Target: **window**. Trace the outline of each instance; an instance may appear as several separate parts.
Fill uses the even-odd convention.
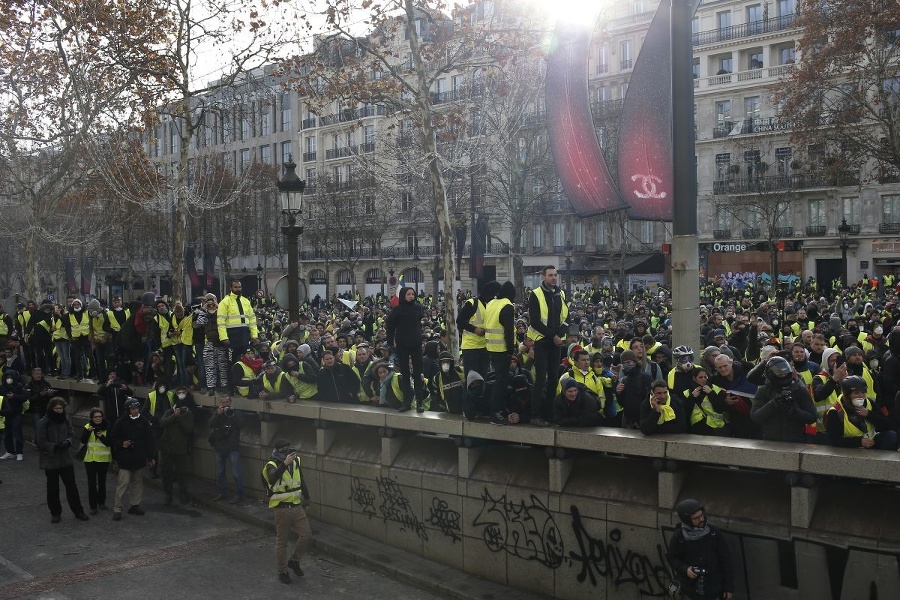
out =
[[[249,148],[245,148],[240,150],[240,161],[241,171],[245,170],[249,167],[251,160],[251,152]]]
[[[336,184],[340,184],[344,181],[343,176],[344,171],[341,166],[333,166],[332,169],[332,182]]]
[[[567,241],[566,238],[566,230],[565,223],[558,222],[553,225],[554,233],[554,246],[559,247],[564,247]]]
[[[281,104],[281,131],[284,132],[290,131],[291,127],[291,113],[290,94],[286,93],[282,95]]]
[[[776,204],[776,227],[791,227],[793,219],[792,211],[790,209],[790,203],[787,201],[781,201]]]
[[[267,101],[260,102],[260,114],[259,127],[261,136],[266,136],[271,134],[271,104]]]
[[[374,125],[368,125],[364,127],[364,142],[367,144],[374,144],[375,140],[375,129]]]
[[[793,15],[795,11],[795,0],[778,0],[778,6],[779,16],[784,17],[789,15]]]
[[[363,201],[365,214],[370,215],[375,214],[375,203],[373,195],[367,195],[363,197]]]
[[[779,65],[795,64],[795,49],[793,45],[789,47],[784,47],[779,50]]]
[[[882,220],[883,223],[900,223],[900,194],[892,194],[882,196],[883,213]]]
[[[533,224],[533,230],[532,245],[534,250],[538,251],[543,249],[543,223]]]
[[[746,7],[746,21],[748,28],[748,34],[753,35],[760,33],[762,30],[762,8],[760,4],[756,4]]]
[[[808,200],[809,216],[808,224],[812,226],[823,226],[827,225],[825,199],[812,199]]]
[[[639,237],[642,244],[648,245],[654,243],[654,223],[651,221],[640,221],[640,230]]]
[[[602,86],[597,89],[597,97],[598,101],[602,102],[606,102],[611,99],[611,95],[609,91],[609,88],[605,86]]]
[[[407,251],[414,255],[418,253],[418,241],[417,234],[412,233],[407,236]]]
[[[585,244],[585,238],[584,225],[583,221],[579,220],[575,223],[574,232],[574,245],[578,247],[583,247]]]
[[[719,57],[719,62],[718,69],[716,74],[719,75],[729,74],[733,72],[733,59],[731,55]]]
[[[317,138],[314,136],[310,136],[305,138],[305,152],[308,153],[313,154],[316,152]]]
[[[242,106],[240,110],[241,118],[241,140],[249,140],[252,136],[252,131],[251,127],[252,123],[252,116],[248,111],[247,113],[246,107]]]
[[[716,13],[716,19],[717,27],[720,31],[720,34],[725,33],[721,30],[725,30],[731,27],[731,11],[724,11]]]
[[[810,169],[820,169],[824,164],[825,152],[824,146],[817,144],[813,145],[809,145],[807,149],[809,163]]]
[[[884,97],[884,103],[894,108],[900,100],[900,77],[893,77],[891,78],[887,78],[882,81],[882,86]]]
[[[731,122],[731,100],[723,100],[715,102],[716,120],[717,124],[723,124]]]
[[[281,160],[282,164],[286,164],[292,160],[292,141],[287,141],[281,143]]]
[[[852,225],[860,223],[861,211],[861,204],[858,197],[842,197],[841,218],[846,219],[847,223]]]
[[[267,164],[272,164],[272,159],[271,146],[268,145],[264,145],[259,147],[260,155],[260,162]]]
[[[730,230],[732,222],[730,207],[723,205],[716,206],[715,223],[715,229],[722,230]]]
[[[698,17],[694,17],[693,16],[691,25],[692,27],[692,34],[696,36],[700,31],[700,18]]]
[[[776,167],[777,169],[777,175],[784,176],[790,174],[790,170],[792,159],[792,149],[788,147],[775,148]]]
[[[620,45],[620,70],[632,69],[632,45],[631,41],[623,41]]]
[[[400,212],[407,213],[411,211],[413,198],[411,192],[403,191],[400,198]]]
[[[307,168],[306,171],[306,178],[305,180],[308,186],[315,186],[316,180],[318,176],[317,168]]]
[[[759,211],[758,207],[752,206],[748,206],[746,214],[746,224],[748,228],[753,229],[759,228],[761,220]]]
[[[609,59],[608,55],[609,51],[608,46],[604,45],[599,47],[598,56],[598,63],[597,74],[602,74],[608,72]]]
[[[754,50],[749,55],[748,66],[751,70],[763,68],[764,64],[763,59],[763,54],[762,50]]]
[[[761,103],[760,96],[752,96],[744,99],[744,110],[746,118],[751,119],[758,118],[760,114]]]
[[[169,154],[177,154],[179,151],[179,139],[178,131],[176,127],[174,122],[169,123]]]
[[[699,59],[694,59],[692,65],[692,71],[693,79],[700,79],[700,64]]]
[[[716,180],[722,181],[728,178],[730,165],[731,165],[731,153],[722,153],[716,155],[715,159],[716,173]]]

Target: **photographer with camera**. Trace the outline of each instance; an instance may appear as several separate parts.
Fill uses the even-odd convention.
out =
[[[300,578],[304,575],[299,563],[306,550],[311,533],[304,507],[308,503],[309,495],[308,488],[302,476],[301,462],[296,450],[290,447],[290,442],[285,439],[276,439],[273,443],[274,449],[270,459],[264,466],[262,473],[263,482],[268,498],[268,507],[274,510],[276,534],[276,563],[279,580],[286,585],[291,583],[288,567]],[[289,560],[287,556],[288,538],[291,531],[296,532],[299,537]]]
[[[189,455],[192,444],[194,428],[194,417],[186,398],[176,396],[173,406],[165,412],[160,421],[162,432],[160,439],[161,467],[163,488],[166,495],[165,504],[171,504],[174,484],[177,479],[180,493],[180,504],[188,504],[191,500],[187,483],[190,459]]]
[[[781,356],[773,356],[767,360],[765,370],[766,383],[758,388],[751,409],[751,419],[762,427],[765,439],[775,441],[782,441],[802,443],[806,442],[806,426],[817,423],[817,410],[807,388],[795,375],[791,363]]]
[[[677,524],[668,545],[666,557],[682,593],[688,598],[696,600],[714,599],[731,600],[734,588],[732,567],[727,545],[720,531],[715,527],[708,524],[704,506],[697,500],[690,498],[679,502],[675,508],[681,522]]]
[[[124,495],[130,488],[130,503],[129,514],[140,516],[145,514],[144,510],[139,506],[142,498],[143,486],[142,469],[147,466],[155,467],[155,440],[149,419],[141,414],[141,401],[130,397],[125,406],[127,413],[116,421],[109,436],[115,459],[119,467],[117,486],[114,504],[113,520],[118,521],[122,519],[123,499]]]
[[[215,452],[216,458],[216,481],[218,489],[218,495],[212,499],[218,501],[223,500],[228,494],[227,486],[226,463],[230,463],[235,487],[235,495],[232,500],[231,504],[240,504],[243,500],[243,479],[240,461],[240,437],[245,418],[243,414],[232,407],[232,401],[230,397],[222,397],[209,423],[210,434],[208,440]]]
[[[63,398],[57,396],[50,399],[46,416],[39,421],[36,436],[36,444],[40,452],[39,466],[45,472],[46,480],[47,504],[51,514],[51,523],[60,523],[62,508],[59,498],[59,481],[62,480],[65,488],[68,505],[78,520],[86,521],[89,519],[84,512],[74,474],[74,462],[70,450],[74,437],[73,425],[66,413],[67,404]]]

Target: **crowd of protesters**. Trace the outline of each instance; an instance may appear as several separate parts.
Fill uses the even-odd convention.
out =
[[[476,296],[461,290],[456,297],[461,354],[451,355],[442,300],[403,286],[393,298],[348,294],[306,304],[295,322],[265,293],[242,297],[239,280],[232,282],[224,299],[207,293],[187,305],[148,293],[126,305],[116,296],[109,303],[70,297],[65,305],[22,303],[14,315],[0,314],[0,415],[5,419],[3,460],[23,459],[24,421],[36,426],[54,393],[45,375],[97,382],[104,424],[126,416],[135,385],[152,388],[140,411],[151,420],[155,445],[162,440],[166,412],[196,405],[195,394],[236,396],[288,402],[319,401],[373,405],[399,410],[450,412],[499,424],[624,427],[650,435],[667,432],[828,444],[846,447],[896,449],[900,417],[900,302],[892,281],[865,278],[848,288],[832,282],[824,290],[812,279],[771,286],[750,280],[719,278],[701,284],[699,337],[693,343],[672,347],[671,297],[664,288],[638,289],[623,297],[612,287],[577,289],[569,299],[556,284],[555,268],[544,269],[541,284],[518,298],[512,283],[487,282]],[[169,478],[184,485],[179,468]]]

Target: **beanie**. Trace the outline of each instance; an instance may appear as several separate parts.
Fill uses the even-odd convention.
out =
[[[627,350],[621,353],[620,362],[624,362],[629,361],[637,362],[637,356],[632,350]]]
[[[562,385],[563,391],[569,390],[568,389],[577,387],[578,385],[577,381],[573,378],[569,377],[563,383],[563,387]]]
[[[298,350],[304,357],[309,355],[311,352],[311,348],[309,344],[301,344],[298,348]]]

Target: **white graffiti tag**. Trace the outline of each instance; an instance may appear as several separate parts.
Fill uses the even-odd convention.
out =
[[[659,176],[636,174],[631,176],[631,181],[635,182],[639,179],[642,179],[641,186],[644,192],[643,194],[636,190],[634,190],[635,196],[642,199],[652,198],[657,199],[665,198],[668,194],[665,192],[658,192],[656,186],[662,182]]]

